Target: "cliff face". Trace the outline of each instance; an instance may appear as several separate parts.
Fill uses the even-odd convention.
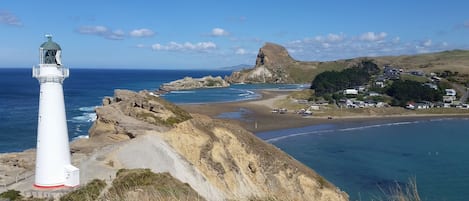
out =
[[[114,136],[135,137],[126,144],[111,152],[108,159],[113,161],[113,168],[150,168],[155,172],[166,171],[178,179],[191,185],[197,192],[208,200],[247,200],[253,198],[276,198],[280,200],[303,200],[334,201],[348,200],[348,196],[310,169],[275,147],[259,139],[241,127],[221,120],[217,120],[201,115],[184,113],[178,107],[152,96],[146,92],[117,91],[115,98],[106,98],[104,106],[96,110],[98,118],[90,131],[90,140],[104,136],[110,137]],[[165,122],[172,118],[177,120],[170,124]]]
[[[237,83],[243,82],[248,83],[293,83],[294,81],[290,76],[288,72],[288,68],[292,66],[296,61],[289,55],[287,50],[283,47],[272,43],[267,43],[260,49],[256,59],[256,63],[253,69],[235,72],[231,75],[229,77],[225,78],[228,82]]]

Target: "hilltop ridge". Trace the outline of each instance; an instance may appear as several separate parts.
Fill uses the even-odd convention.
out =
[[[361,57],[322,62],[318,61],[298,61],[291,57],[286,48],[274,43],[268,42],[260,48],[253,68],[234,72],[225,78],[229,83],[310,83],[316,75],[325,71],[339,71],[357,64],[365,60],[371,60],[379,66],[390,65],[407,70],[411,69],[416,70],[421,70],[426,73],[435,72],[441,72],[447,70],[459,73],[459,78],[463,79],[469,77],[469,50],[452,50],[434,53],[430,53],[414,55],[388,56],[372,57]]]

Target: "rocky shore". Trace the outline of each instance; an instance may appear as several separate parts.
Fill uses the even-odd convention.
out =
[[[222,77],[218,76],[216,77],[208,76],[204,76],[206,77],[198,78],[186,77],[182,79],[177,80],[167,83],[165,83],[160,86],[160,90],[165,91],[187,90],[203,88],[214,88],[229,87],[230,85],[229,83],[225,81]]]

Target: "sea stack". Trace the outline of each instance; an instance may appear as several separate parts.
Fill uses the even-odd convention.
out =
[[[40,85],[40,91],[38,121],[35,178],[34,186],[37,188],[46,188],[73,187],[79,185],[79,169],[71,165],[71,158],[64,100],[63,89],[62,83],[69,75],[69,69],[61,64],[61,48],[57,43],[53,42],[51,34],[46,36],[48,40],[41,45],[39,49],[39,65],[33,67],[32,71],[33,77],[39,81]]]

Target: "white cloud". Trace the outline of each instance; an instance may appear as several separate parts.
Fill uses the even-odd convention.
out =
[[[219,37],[220,36],[225,36],[230,35],[228,34],[230,33],[225,30],[221,28],[214,28],[213,30],[212,28],[211,36]]]
[[[77,29],[77,32],[81,34],[91,35],[95,35],[103,37],[108,39],[117,40],[123,40],[125,37],[125,32],[121,30],[111,30],[108,28],[107,27],[98,25],[99,26],[82,26]]]
[[[4,24],[14,26],[22,26],[22,22],[21,21],[18,17],[13,14],[9,12],[4,10],[0,10],[0,24]]]
[[[429,39],[425,40],[402,41],[400,37],[396,36],[390,37],[384,32],[378,32],[376,33],[370,32],[368,33],[347,37],[343,34],[329,34],[326,36],[315,36],[299,40],[293,40],[284,44],[293,57],[300,60],[319,60],[321,61],[343,59],[367,56],[401,55],[406,54],[410,54],[441,51],[450,49],[463,48],[461,45],[450,45],[446,42],[442,41],[433,41]]]
[[[247,51],[245,49],[241,48],[237,48],[235,51],[235,54],[239,55],[243,55],[247,54]]]
[[[368,32],[364,33],[358,38],[363,41],[367,41],[371,42],[380,41],[386,38],[387,34],[386,32],[374,33],[376,32]]]
[[[155,35],[155,32],[149,29],[143,28],[142,29],[138,29],[132,30],[129,34],[130,36],[135,37],[150,37]]]
[[[432,40],[429,39],[425,41],[421,44],[425,47],[430,47],[432,44]]]
[[[104,33],[108,32],[108,28],[104,26],[83,26],[76,30],[80,33],[85,34],[95,35],[106,34]]]
[[[330,33],[329,35],[328,33],[327,40],[330,42],[339,42],[343,40],[345,36],[342,34],[334,34]]]
[[[187,51],[200,52],[205,52],[212,49],[216,49],[217,47],[215,43],[211,42],[203,42],[193,43],[187,42],[183,43],[179,43],[173,41],[171,42],[170,42],[166,45],[158,44],[160,43],[154,44],[152,45],[152,49],[155,51],[172,51],[183,52]]]

